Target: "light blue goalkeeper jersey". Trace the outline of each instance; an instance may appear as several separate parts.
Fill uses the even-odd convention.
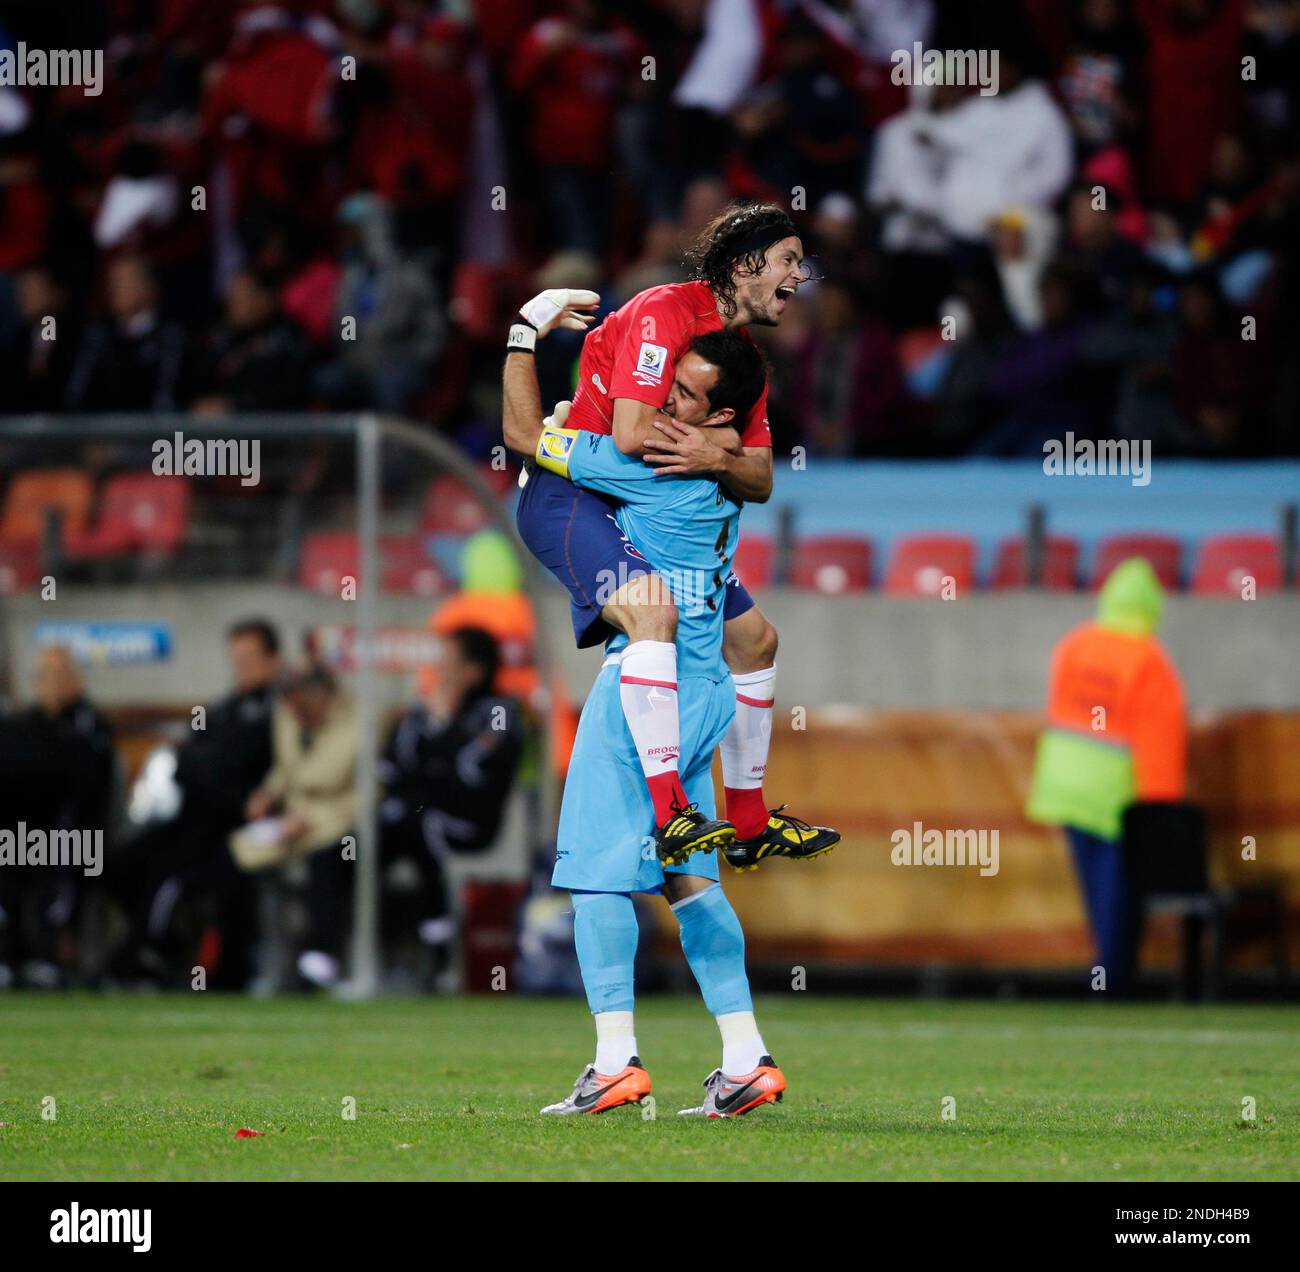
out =
[[[731,677],[722,655],[724,589],[736,547],[741,506],[712,478],[661,477],[642,459],[621,454],[611,436],[550,426],[544,430],[537,451],[538,463],[581,486],[621,501],[615,515],[621,533],[667,583],[678,609],[677,666],[679,678],[702,676],[719,683]],[[606,642],[606,652],[614,652],[627,645],[627,635],[619,633]],[[627,580],[611,579],[602,591],[611,596]]]

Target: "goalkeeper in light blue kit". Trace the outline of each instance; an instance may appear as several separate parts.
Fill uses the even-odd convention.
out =
[[[655,814],[625,715],[619,664],[627,637],[619,632],[607,641],[605,662],[583,709],[561,809],[553,884],[572,893],[578,959],[597,1034],[596,1060],[583,1071],[570,1097],[541,1111],[548,1114],[595,1114],[645,1099],[652,1087],[639,1058],[633,1020],[633,968],[638,931],[631,893],[663,893],[679,921],[683,951],[723,1037],[722,1066],[705,1080],[705,1102],[682,1113],[716,1117],[736,1117],[780,1098],[786,1083],[757,1030],[744,962],[744,937],[737,917],[720,885],[716,853],[697,853],[679,865],[661,865],[654,840]],[[621,455],[611,437],[562,427],[562,420],[543,420],[532,349],[534,341],[560,325],[583,330],[598,299],[592,292],[548,291],[522,309],[531,322],[513,327],[503,376],[506,442],[540,466],[620,502],[613,514],[628,546],[629,563],[654,570],[667,585],[678,608],[677,681],[648,679],[637,687],[645,712],[676,706],[680,720],[679,774],[688,799],[708,815],[713,813],[712,758],[733,717],[735,690],[722,654],[723,596],[736,544],[740,506],[713,478],[662,477],[637,457]],[[677,367],[664,413],[700,426],[720,425],[744,416],[764,384],[762,356],[744,336],[723,331],[700,336]]]

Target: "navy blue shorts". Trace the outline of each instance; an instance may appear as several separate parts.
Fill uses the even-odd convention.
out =
[[[571,613],[577,647],[584,648],[603,643],[615,630],[601,618],[601,610],[615,592],[633,578],[654,572],[653,567],[624,535],[615,518],[617,503],[530,463],[528,479],[521,492],[516,511],[517,526],[522,540],[538,559],[568,590],[571,597]],[[724,618],[729,621],[751,609],[755,602],[733,571],[725,587]]]

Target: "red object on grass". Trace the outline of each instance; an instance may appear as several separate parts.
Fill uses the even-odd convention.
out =
[[[253,1130],[249,1128],[239,1128],[235,1134],[235,1138],[243,1139],[263,1136],[265,1133]]]

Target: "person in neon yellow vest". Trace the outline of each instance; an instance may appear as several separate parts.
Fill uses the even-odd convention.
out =
[[[1183,687],[1173,663],[1155,637],[1163,610],[1163,589],[1146,559],[1130,558],[1115,567],[1100,591],[1097,618],[1068,632],[1054,651],[1048,692],[1047,725],[1039,740],[1027,814],[1034,821],[1064,827],[1069,838],[1107,990],[1123,992],[1131,981],[1136,962],[1139,915],[1125,872],[1121,828],[1124,808],[1137,801],[1180,801],[1186,794],[1187,712]]]

